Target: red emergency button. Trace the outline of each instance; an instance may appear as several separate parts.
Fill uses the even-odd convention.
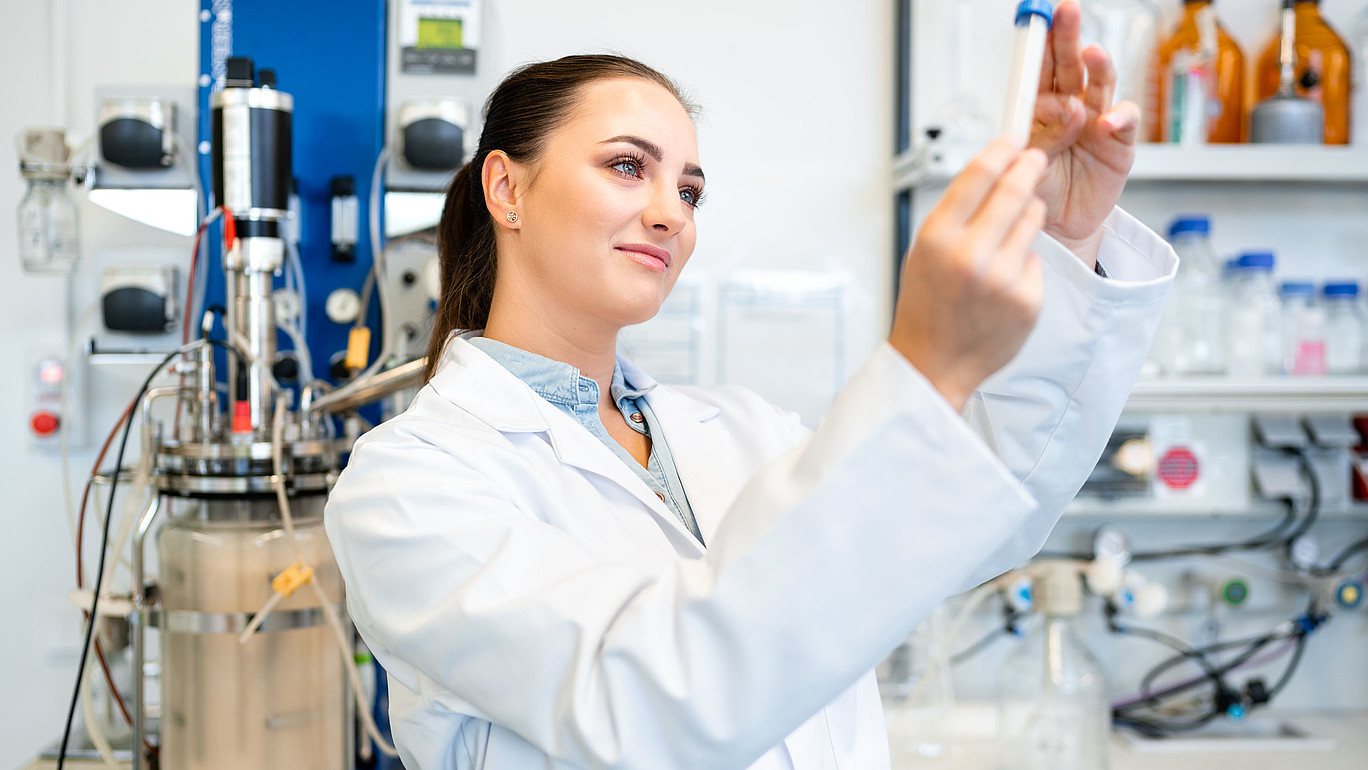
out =
[[[55,433],[59,426],[59,419],[57,415],[48,411],[38,411],[32,415],[30,423],[33,433],[38,436],[49,436]]]

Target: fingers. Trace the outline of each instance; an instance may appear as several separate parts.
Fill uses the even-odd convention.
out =
[[[1028,210],[1034,211],[1038,200],[1034,193],[1048,162],[1044,152],[1032,149],[1022,153],[999,179],[981,206],[968,223],[967,235],[974,241],[974,246],[986,253],[1000,252],[1000,245],[1017,226]],[[1043,224],[1043,209],[1040,222],[1036,228]]]
[[[944,196],[937,208],[957,223],[967,222],[978,210],[1001,176],[1022,155],[1022,149],[1010,137],[1000,137],[992,142],[969,163],[950,183]]]
[[[1083,96],[1084,105],[1090,110],[1100,113],[1111,107],[1117,79],[1117,73],[1110,57],[1105,50],[1097,46],[1091,46],[1082,52],[1081,57],[1087,73],[1087,83]]]
[[[1099,119],[1099,126],[1109,133],[1117,140],[1128,145],[1133,145],[1137,140],[1137,134],[1140,115],[1139,107],[1132,102],[1123,101],[1103,114]]]
[[[1029,146],[1041,149],[1050,157],[1054,157],[1072,145],[1077,141],[1087,124],[1087,113],[1080,100],[1074,96],[1064,98],[1059,94],[1042,95],[1037,101],[1035,119]]]
[[[1076,3],[1066,2],[1059,5],[1054,14],[1047,49],[1047,60],[1052,60],[1054,90],[1064,94],[1078,94],[1084,89],[1085,72],[1080,51],[1081,11]],[[1049,82],[1048,77],[1042,77],[1042,93],[1046,90],[1043,86]]]
[[[1000,258],[995,266],[1002,278],[1009,282],[1015,282],[1028,267],[1033,259],[1038,261],[1038,256],[1031,252],[1031,246],[1045,224],[1047,206],[1042,199],[1032,197],[1028,203],[1001,241]]]

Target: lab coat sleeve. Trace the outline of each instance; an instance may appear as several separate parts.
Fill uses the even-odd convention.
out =
[[[519,508],[502,478],[518,457],[488,438],[457,455],[412,427],[384,426],[360,440],[326,507],[326,527],[348,586],[348,608],[363,636],[391,675],[436,710],[485,719],[514,732],[558,761],[590,768],[744,769],[867,672],[981,561],[1029,518],[1035,503],[961,418],[900,355],[884,343],[842,391],[821,428],[757,473],[735,499],[703,559],[677,559],[650,573],[594,553],[590,546]]]
[[[965,588],[1013,568],[1037,552],[1064,509],[1094,468],[1128,397],[1152,340],[1178,261],[1169,245],[1119,207],[1104,222],[1105,235],[1099,259],[1110,277],[1100,277],[1060,244],[1042,235],[1034,246],[1045,265],[1045,297],[1039,320],[1016,358],[981,385],[965,407],[964,416],[1039,503],[1027,522],[970,579]]]

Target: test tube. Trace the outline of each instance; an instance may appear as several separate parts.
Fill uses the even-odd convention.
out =
[[[1022,0],[1016,10],[1015,24],[1016,28],[1012,69],[1009,79],[1003,133],[1016,138],[1023,146],[1029,139],[1048,31],[1052,24],[1053,7],[1049,0]]]

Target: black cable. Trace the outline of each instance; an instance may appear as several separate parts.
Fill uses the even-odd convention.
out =
[[[1316,572],[1324,574],[1331,574],[1340,571],[1344,565],[1352,558],[1359,553],[1368,551],[1368,536],[1350,544],[1333,557],[1326,567],[1315,569]]]
[[[1003,627],[995,629],[957,653],[951,656],[948,661],[950,665],[957,665],[979,654],[1001,638],[1011,635],[1011,624],[1019,617],[1019,613],[1013,613]]]
[[[111,478],[106,513],[102,533],[100,553],[87,625],[75,683],[62,736],[58,757],[57,770],[63,769],[83,677],[92,643],[94,629],[98,621],[98,603],[105,569],[114,501],[119,479],[117,469],[122,467],[125,452],[135,415],[131,411],[124,425],[119,449],[114,465],[116,471]],[[169,354],[152,370],[144,381],[134,400],[135,408],[149,389],[152,381],[169,362],[188,351],[184,349],[177,349]],[[142,751],[141,746],[135,746],[134,750]]]
[[[1124,707],[1128,709],[1155,703],[1160,699],[1169,697],[1195,688],[1204,682],[1209,681],[1210,677],[1183,684],[1175,685],[1156,691],[1151,691],[1156,679],[1166,671],[1187,661],[1186,657],[1180,655],[1171,657],[1152,668],[1142,679],[1140,691],[1147,696],[1146,700]],[[1222,677],[1226,674],[1242,665],[1270,643],[1286,637],[1275,634],[1268,634],[1249,642],[1246,649],[1226,663],[1215,668],[1215,673]],[[1231,643],[1223,646],[1234,647],[1239,645]],[[1205,649],[1201,654],[1209,654]]]
[[[1299,634],[1294,651],[1288,665],[1279,679],[1267,692],[1267,698],[1270,700],[1286,687],[1297,669],[1303,654],[1309,632],[1304,631]]]

